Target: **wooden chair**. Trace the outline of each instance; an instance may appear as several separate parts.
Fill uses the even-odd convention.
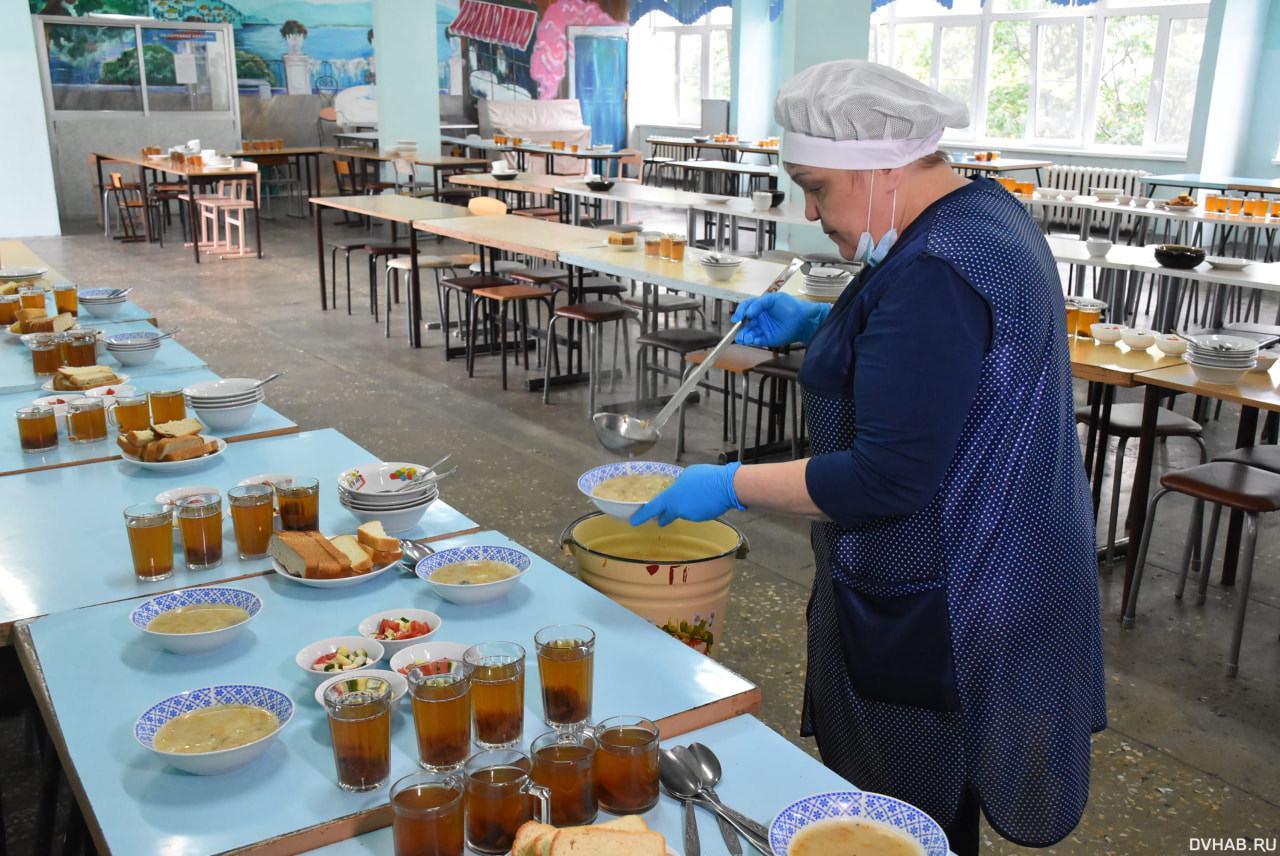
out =
[[[201,247],[211,253],[220,253],[223,258],[235,257],[242,258],[252,255],[252,250],[245,246],[245,211],[254,207],[254,202],[249,189],[250,179],[234,179],[220,182],[217,194],[198,197],[197,201],[200,218]],[[236,241],[232,242],[232,229],[237,230]]]
[[[334,159],[333,166],[337,188],[339,196],[355,196],[360,195],[355,176],[352,172],[350,162],[343,159]],[[359,225],[364,218],[357,218],[353,224],[348,211],[343,210],[343,224]]]
[[[155,203],[144,199],[140,184],[124,181],[122,173],[114,172],[110,174],[110,185],[104,195],[104,200],[108,197],[113,199],[122,235],[117,238],[124,242],[138,242],[146,240],[141,217],[149,217],[155,209]],[[159,235],[159,223],[157,227],[153,234]],[[134,219],[135,214],[139,215],[139,221]],[[109,233],[109,222],[106,227]]]
[[[491,197],[477,196],[470,199],[467,204],[468,209],[472,215],[481,216],[503,215],[508,213],[508,206],[500,200]],[[527,264],[513,260],[502,259],[491,261],[490,272],[499,276],[504,276],[519,271],[527,269]],[[477,261],[469,267],[470,273],[479,274],[484,272],[481,262]]]

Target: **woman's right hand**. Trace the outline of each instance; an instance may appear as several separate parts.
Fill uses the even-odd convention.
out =
[[[779,347],[796,343],[808,344],[831,309],[830,304],[806,302],[787,294],[775,292],[741,302],[731,320],[746,322],[736,337],[736,343],[750,346]]]

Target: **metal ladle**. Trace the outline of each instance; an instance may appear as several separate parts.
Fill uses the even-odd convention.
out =
[[[668,749],[661,749],[659,753],[659,771],[661,785],[674,797],[681,800],[692,800],[729,821],[748,842],[766,856],[773,856],[773,852],[769,846],[767,834],[763,836],[737,819],[743,816],[718,803],[712,801],[703,794],[701,783],[694,772],[687,767]]]
[[[593,425],[598,439],[606,449],[617,454],[636,455],[646,453],[660,438],[660,430],[677,410],[707,372],[711,370],[718,359],[733,342],[746,322],[740,321],[733,324],[727,333],[688,375],[666,404],[652,420],[646,420],[626,414],[603,412],[593,414]],[[795,257],[763,293],[768,294],[779,290],[797,271],[808,270],[812,264],[803,257]]]

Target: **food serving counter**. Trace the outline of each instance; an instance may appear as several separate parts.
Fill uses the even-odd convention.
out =
[[[758,688],[535,555],[532,567],[508,595],[492,603],[464,606],[444,602],[420,579],[397,569],[357,585],[335,589],[312,588],[270,573],[236,583],[264,598],[262,613],[226,648],[205,656],[182,657],[155,649],[128,620],[139,599],[54,614],[19,628],[19,652],[101,854],[163,853],[178,856],[242,852],[287,855],[344,839],[389,823],[388,788],[355,795],[338,788],[326,715],[312,696],[317,683],[294,663],[294,655],[307,644],[330,636],[353,634],[363,617],[399,607],[428,609],[439,614],[443,625],[431,640],[471,644],[492,640],[517,641],[530,651],[526,668],[524,745],[545,730],[532,640],[539,627],[562,622],[585,623],[596,631],[593,721],[617,714],[638,714],[655,720],[669,737],[761,707]],[[139,745],[132,736],[135,720],[152,704],[184,690],[225,683],[262,684],[288,693],[297,708],[270,749],[239,771],[202,778],[177,771]],[[419,769],[410,706],[404,702],[392,716],[391,779]],[[487,543],[518,547],[496,532],[483,532],[443,540],[437,546]]]

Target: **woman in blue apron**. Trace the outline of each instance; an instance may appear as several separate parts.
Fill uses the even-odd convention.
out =
[[[806,460],[750,467],[694,465],[631,520],[712,519],[732,508],[775,511],[811,517],[816,573],[808,611],[808,660],[802,734],[815,735],[824,763],[862,789],[889,794],[921,807],[943,825],[956,854],[977,854],[979,811],[1000,835],[1023,846],[1048,846],[1064,838],[1078,823],[1088,799],[1090,736],[1107,725],[1092,510],[1075,429],[1061,284],[1048,245],[1019,202],[990,179],[965,180],[935,152],[944,128],[967,125],[965,107],[890,68],[856,60],[812,66],[782,87],[775,105],[785,169],[805,194],[806,213],[862,271],[833,307],[779,293],[743,302],[733,319],[749,321],[737,341],[759,346],[808,345],[800,378],[814,455]]]

